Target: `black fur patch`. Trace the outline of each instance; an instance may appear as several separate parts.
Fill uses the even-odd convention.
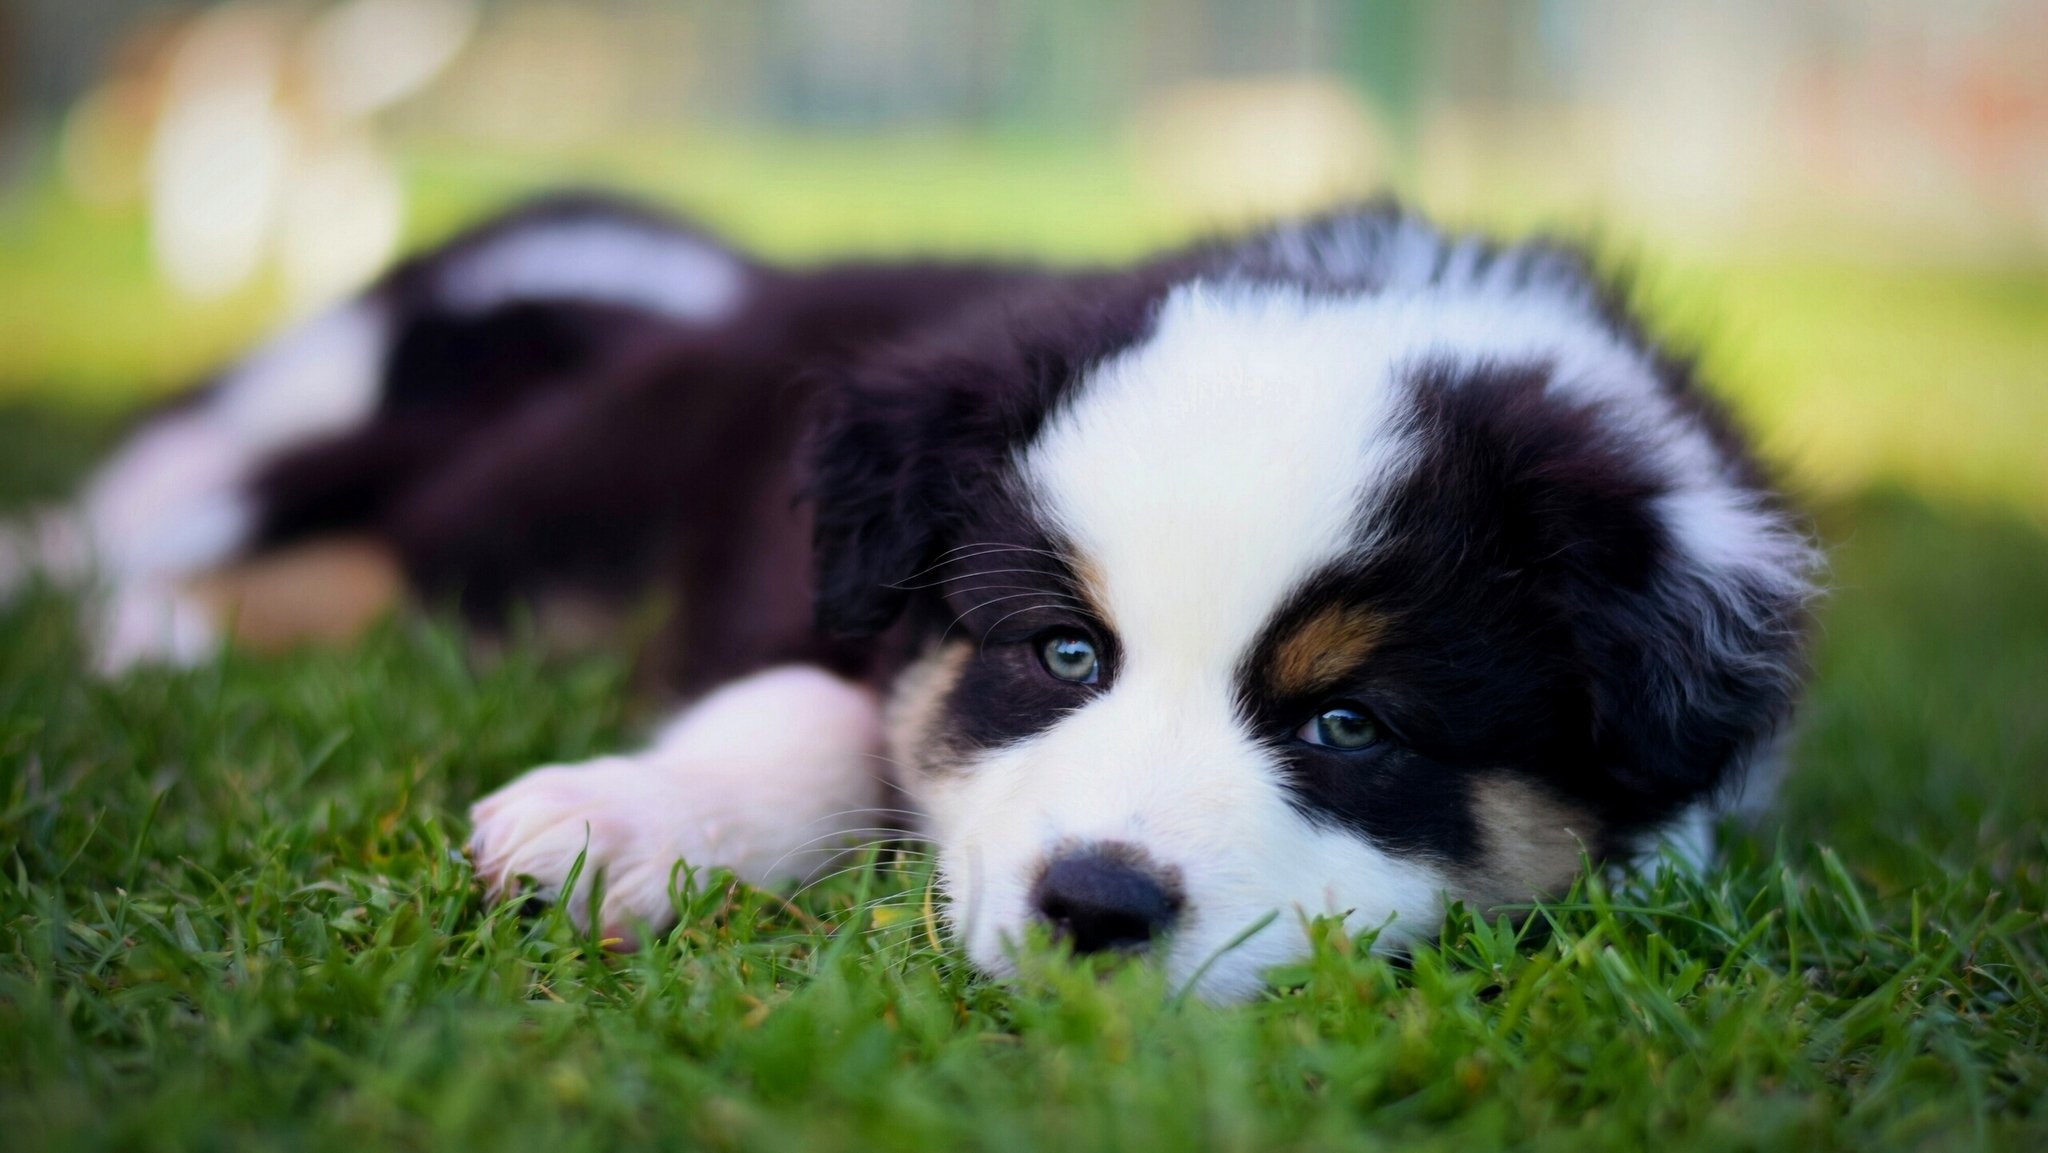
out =
[[[1652,506],[1667,487],[1653,461],[1604,423],[1597,410],[1545,393],[1550,369],[1541,364],[1461,368],[1425,366],[1409,384],[1404,432],[1419,451],[1415,466],[1360,527],[1370,550],[1317,576],[1275,617],[1239,676],[1249,724],[1275,742],[1302,810],[1356,829],[1387,848],[1469,865],[1480,850],[1467,793],[1477,775],[1504,770],[1533,778],[1598,815],[1603,829],[1621,840],[1664,819],[1717,782],[1742,751],[1790,709],[1784,681],[1747,675],[1761,663],[1797,661],[1796,603],[1752,605],[1763,626],[1698,595]],[[1272,652],[1304,619],[1343,604],[1367,608],[1385,625],[1362,663],[1342,685],[1313,699],[1288,698],[1260,679]],[[1337,752],[1292,739],[1300,724],[1340,700],[1363,708],[1381,720],[1384,740],[1367,751]]]
[[[1168,279],[1152,269],[1045,283],[918,342],[890,350],[843,381],[816,443],[811,487],[817,506],[818,625],[829,634],[860,637],[901,623],[899,644],[913,652],[946,637],[965,637],[976,646],[947,701],[948,737],[967,749],[993,746],[1044,730],[1112,681],[1116,663],[1115,639],[1073,572],[1065,544],[1037,518],[1015,470],[1015,458],[1087,368],[1142,338]],[[1055,627],[1079,630],[1097,639],[1104,663],[1101,682],[1089,687],[1059,681],[1041,668],[1034,641]]]
[[[949,736],[984,748],[1040,731],[1112,683],[1120,661],[1113,621],[1098,620],[1058,535],[1036,518],[1013,461],[1093,365],[1145,338],[1167,290],[1198,276],[1286,283],[1317,293],[1376,293],[1394,267],[1373,257],[1416,222],[1385,206],[1338,214],[1235,244],[1203,246],[1125,271],[1065,273],[997,265],[849,265],[786,271],[748,263],[745,306],[716,324],[696,325],[576,299],[528,301],[470,315],[447,311],[434,295],[446,263],[517,230],[596,216],[698,235],[639,208],[575,197],[516,213],[400,266],[367,297],[394,322],[381,406],[367,427],[285,453],[260,470],[261,547],[321,532],[371,532],[395,545],[417,590],[491,621],[522,600],[566,588],[624,599],[658,587],[682,607],[657,647],[668,686],[690,694],[774,662],[802,659],[882,682],[941,638],[966,636],[976,647],[947,699]],[[1667,485],[1653,447],[1627,442],[1595,409],[1546,394],[1547,364],[1433,365],[1408,382],[1404,431],[1418,449],[1413,470],[1359,528],[1374,547],[1314,578],[1274,618],[1240,678],[1246,723],[1278,751],[1300,808],[1402,852],[1467,863],[1480,851],[1468,794],[1481,773],[1516,772],[1585,808],[1622,841],[1706,794],[1788,713],[1799,677],[1804,618],[1795,583],[1701,574],[1677,551],[1652,507]],[[1729,422],[1691,383],[1688,365],[1659,353],[1568,250],[1440,238],[1431,285],[1482,274],[1513,290],[1584,292],[1590,314],[1653,361],[1669,400],[1712,441],[1732,479],[1775,508]],[[1271,650],[1304,618],[1354,604],[1385,622],[1347,677],[1314,699],[1293,699],[1260,678]],[[1340,698],[1373,712],[1389,736],[1367,753],[1334,753],[1293,740],[1300,724]],[[1105,654],[1102,683],[1076,687],[1043,672],[1032,641],[1054,626],[1088,630]]]
[[[1120,657],[1115,636],[1064,559],[1069,554],[1058,540],[1019,515],[998,539],[1033,542],[1028,544],[967,546],[935,567],[933,578],[942,594],[936,616],[928,604],[920,609],[924,632],[937,625],[941,637],[965,638],[973,647],[945,704],[950,736],[965,749],[988,748],[1041,732],[1115,683]],[[1099,663],[1096,682],[1088,685],[1060,680],[1045,669],[1039,651],[1043,640],[1055,631],[1084,635],[1096,643]]]
[[[817,620],[823,630],[844,635],[873,635],[897,619],[911,599],[905,578],[928,567],[954,546],[984,541],[1005,542],[1022,517],[1012,459],[1087,368],[1142,338],[1171,279],[1167,264],[1128,273],[1048,278],[863,362],[835,386],[813,450],[809,488],[816,505]]]

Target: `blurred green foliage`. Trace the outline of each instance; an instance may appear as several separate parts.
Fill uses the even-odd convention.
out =
[[[1911,262],[1879,251],[1868,262],[1781,256],[1756,243],[1705,254],[1637,236],[1602,235],[1578,216],[1544,213],[1540,198],[1515,202],[1508,194],[1459,223],[1591,237],[1610,262],[1634,266],[1640,295],[1662,331],[1704,353],[1712,386],[1733,401],[1800,488],[1841,493],[1881,480],[2048,518],[2048,455],[2038,444],[2048,425],[2048,268],[1979,269]],[[852,137],[698,132],[686,138],[617,139],[568,158],[459,144],[407,152],[410,245],[424,244],[522,196],[567,183],[628,190],[680,209],[767,258],[800,262],[856,254],[993,254],[1072,263],[1130,257],[1222,226],[1158,204],[1115,139],[953,134]],[[106,410],[181,387],[240,350],[279,319],[276,285],[259,284],[220,302],[181,301],[152,274],[140,211],[92,209],[43,184],[0,212],[0,396]]]

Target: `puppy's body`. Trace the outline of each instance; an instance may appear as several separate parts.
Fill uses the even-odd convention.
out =
[[[529,209],[400,268],[363,298],[289,335],[138,435],[87,493],[83,533],[110,589],[102,663],[203,654],[219,626],[192,578],[336,536],[378,541],[421,596],[452,599],[486,625],[517,601],[615,603],[662,584],[677,597],[666,679],[694,702],[640,754],[530,773],[477,807],[473,852],[494,892],[522,874],[557,888],[586,846],[611,926],[664,919],[674,861],[731,866],[756,881],[811,870],[885,803],[892,773],[936,846],[950,925],[978,965],[1002,972],[1007,941],[1042,919],[1084,948],[1150,947],[1183,979],[1270,911],[1287,916],[1204,969],[1205,992],[1235,996],[1301,945],[1295,914],[1340,914],[1390,946],[1431,930],[1448,898],[1491,906],[1567,884],[1583,855],[1625,858],[1673,836],[1697,844],[1703,814],[1748,776],[1797,692],[1810,549],[1712,405],[1636,331],[1567,252],[1449,237],[1391,209],[1336,214],[1116,271],[1061,273],[988,265],[847,266],[799,273],[761,267],[661,218],[593,201]]]

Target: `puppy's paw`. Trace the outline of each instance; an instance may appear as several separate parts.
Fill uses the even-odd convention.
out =
[[[675,920],[669,885],[679,859],[695,858],[693,839],[708,847],[710,837],[688,837],[687,808],[678,809],[660,774],[632,757],[607,757],[580,764],[548,766],[527,773],[476,804],[471,810],[472,833],[467,847],[488,897],[497,902],[520,894],[521,877],[534,882],[529,895],[563,902],[575,923],[588,928],[594,916],[602,937],[630,946],[638,923],[658,931]],[[572,892],[563,893],[580,855],[584,861]],[[591,910],[593,891],[598,892],[600,909]]]
[[[474,806],[470,850],[478,874],[494,900],[513,896],[522,877],[532,878],[539,896],[561,900],[579,925],[599,924],[605,937],[627,938],[637,920],[657,929],[672,923],[671,881],[678,862],[727,868],[746,883],[761,885],[817,875],[859,834],[872,831],[883,784],[874,769],[880,744],[879,711],[870,692],[808,666],[767,670],[718,689],[662,730],[651,746],[637,754],[535,769]],[[580,855],[584,863],[572,889],[568,880]]]

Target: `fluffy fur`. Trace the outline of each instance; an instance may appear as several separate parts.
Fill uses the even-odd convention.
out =
[[[1433,929],[1447,900],[1490,906],[1555,891],[1590,857],[1627,861],[1670,839],[1697,857],[1712,809],[1749,783],[1791,711],[1801,677],[1812,546],[1685,365],[1653,346],[1572,252],[1447,235],[1389,206],[1345,211],[1107,271],[922,264],[769,269],[648,211],[584,197],[527,208],[401,266],[360,298],[287,334],[133,436],[73,509],[13,534],[13,554],[96,583],[100,667],[200,659],[218,642],[229,598],[196,592],[277,555],[380,554],[418,598],[456,603],[486,630],[514,603],[619,605],[657,586],[675,595],[659,673],[689,703],[641,754],[531,772],[475,807],[472,853],[492,894],[512,894],[522,876],[558,895],[579,852],[607,876],[603,909],[571,907],[619,932],[665,920],[674,864],[725,865],[760,883],[811,872],[900,794],[936,849],[949,927],[977,966],[1004,973],[1011,941],[1042,920],[1083,948],[1142,948],[1211,997],[1240,997],[1302,947],[1301,916],[1338,915],[1391,949]],[[1282,916],[1226,954],[1225,944],[1275,911]]]

